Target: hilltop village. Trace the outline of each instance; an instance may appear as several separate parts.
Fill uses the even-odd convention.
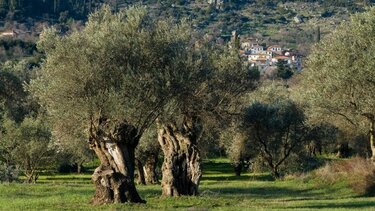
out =
[[[276,65],[278,62],[282,61],[286,64],[292,69],[298,72],[302,70],[302,57],[298,53],[298,52],[292,49],[286,48],[278,44],[274,44],[267,46],[260,44],[259,40],[256,38],[245,36],[239,36],[236,31],[233,31],[230,42],[230,47],[234,47],[239,49],[239,53],[243,59],[246,64],[250,67],[257,67],[261,73],[266,74],[272,72],[277,68]]]

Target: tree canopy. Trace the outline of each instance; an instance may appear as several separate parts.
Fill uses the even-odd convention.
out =
[[[374,94],[375,90],[375,56],[373,53],[375,49],[375,8],[370,8],[367,12],[354,15],[351,21],[344,23],[335,31],[330,35],[326,37],[318,44],[314,48],[306,63],[307,69],[304,73],[301,84],[303,84],[306,98],[309,100],[311,107],[317,113],[322,113],[324,118],[337,119],[338,117],[351,124],[357,129],[361,128],[364,134],[368,127],[364,126],[370,121],[370,144],[372,151],[372,160],[375,160],[375,146],[374,142],[375,120]]]
[[[343,24],[335,31],[320,42],[314,48],[306,63],[306,71],[303,73],[301,82],[307,91],[306,98],[310,100],[312,106],[326,114],[333,115],[339,115],[354,124],[358,124],[362,118],[375,115],[374,105],[375,77],[374,67],[375,63],[373,52],[375,48],[375,9],[373,8],[364,13],[354,15],[351,21]]]
[[[74,33],[69,36],[60,37],[54,29],[50,29],[45,32],[38,46],[44,50],[47,56],[46,62],[41,66],[40,77],[31,83],[31,90],[41,103],[47,107],[49,113],[58,124],[60,129],[66,129],[67,134],[73,131],[79,132],[88,131],[89,123],[92,119],[104,118],[114,120],[125,120],[136,127],[141,131],[145,129],[157,115],[157,110],[161,108],[164,102],[165,96],[169,96],[175,85],[175,81],[189,74],[187,71],[179,72],[177,66],[183,67],[183,60],[178,59],[184,55],[185,47],[190,41],[190,35],[187,30],[187,25],[183,23],[171,26],[170,21],[150,21],[143,8],[132,8],[124,12],[113,15],[108,6],[98,12],[91,15],[88,23],[83,31]]]

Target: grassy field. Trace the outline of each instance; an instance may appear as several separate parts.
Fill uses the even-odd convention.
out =
[[[343,184],[331,186],[322,186],[311,181],[307,182],[300,179],[293,179],[281,181],[273,181],[268,174],[245,174],[240,177],[233,176],[230,165],[223,160],[215,160],[210,162],[206,162],[204,166],[204,174],[200,187],[201,195],[197,197],[161,198],[161,190],[159,185],[145,186],[137,186],[142,197],[147,200],[147,204],[142,205],[134,204],[125,204],[94,206],[88,204],[94,191],[89,174],[76,175],[78,174],[40,176],[38,184],[27,185],[23,184],[0,184],[0,210],[312,210],[316,209],[331,210],[375,210],[375,197],[361,197],[355,194]]]

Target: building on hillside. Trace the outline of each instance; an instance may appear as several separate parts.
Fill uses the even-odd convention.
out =
[[[300,72],[302,69],[303,68],[302,63],[302,58],[300,56],[294,55],[284,55],[282,56],[276,56],[272,58],[272,60],[271,65],[275,65],[278,61],[282,60],[286,61],[289,66],[296,69],[296,71]]]
[[[241,37],[240,40],[241,42],[240,47],[241,49],[246,51],[250,51],[250,50],[254,45],[258,45],[258,40],[257,38],[249,37]]]
[[[252,44],[253,43],[247,42],[241,42],[240,48],[245,51],[247,51],[251,48]]]
[[[258,54],[264,52],[264,50],[263,46],[256,44],[255,44],[251,46],[250,50],[250,54]]]
[[[14,30],[8,30],[10,31],[5,31],[0,33],[0,37],[16,37],[20,34]]]
[[[277,62],[281,60],[285,60],[290,67],[294,68],[298,71],[302,71],[302,60],[298,53],[292,49],[285,49],[281,46],[276,44],[266,47],[262,45],[260,45],[258,39],[250,37],[245,37],[241,36],[239,40],[240,40],[239,47],[238,45],[240,55],[243,59],[245,63],[251,67],[256,66],[263,72],[263,70],[267,69],[273,70],[274,68],[267,68],[270,67],[274,67]],[[232,33],[230,45],[233,43],[238,42],[238,35],[235,31]]]
[[[251,67],[252,66],[267,66],[271,65],[272,57],[272,55],[267,53],[264,51],[262,52],[257,53],[259,54],[252,54],[248,55],[248,61]]]
[[[282,49],[282,47],[278,45],[272,45],[268,47],[267,50],[268,51],[273,53],[274,54],[281,55],[283,54]]]

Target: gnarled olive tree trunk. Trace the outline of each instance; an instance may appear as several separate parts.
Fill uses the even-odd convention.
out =
[[[164,154],[164,161],[162,167],[162,194],[165,196],[198,195],[198,188],[202,173],[200,163],[200,153],[197,146],[197,142],[201,134],[201,129],[196,126],[192,118],[186,118],[181,128],[179,128],[174,124],[164,124],[158,119],[158,140],[161,146],[161,148]]]
[[[100,161],[100,166],[95,169],[92,179],[96,189],[95,195],[92,199],[92,204],[120,203],[127,202],[142,203],[146,203],[139,195],[134,184],[135,156],[135,148],[139,141],[139,136],[136,128],[123,122],[114,126],[110,131],[107,122],[102,120],[97,127],[92,127],[90,130],[90,147],[94,150]]]

